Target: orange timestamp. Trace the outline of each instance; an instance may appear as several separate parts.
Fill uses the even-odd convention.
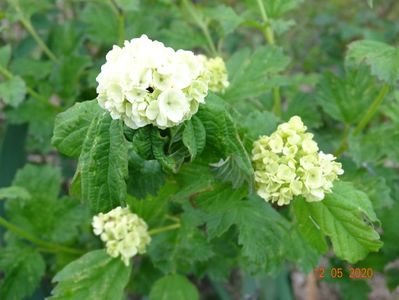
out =
[[[372,279],[374,275],[374,271],[373,268],[365,268],[355,267],[357,268],[350,267],[347,269],[345,269],[341,267],[334,267],[328,268],[322,267],[318,267],[313,270],[314,274],[317,279],[323,279],[327,277],[334,279],[350,278],[351,279]]]

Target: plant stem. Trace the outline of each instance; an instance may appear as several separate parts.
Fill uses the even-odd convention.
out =
[[[366,113],[362,118],[356,127],[354,131],[354,135],[356,135],[360,133],[367,125],[369,123],[376,113],[379,107],[383,101],[386,95],[389,91],[390,87],[388,84],[384,84],[380,92],[374,100],[368,109]]]
[[[262,31],[267,42],[271,45],[275,45],[275,38],[273,30],[270,24],[270,20],[268,16],[262,0],[257,0],[257,2],[263,22],[262,27],[261,25]],[[273,92],[274,102],[273,111],[275,115],[280,117],[282,113],[281,104],[281,98],[280,87],[275,87],[274,89],[273,87]]]
[[[118,6],[114,1],[115,0],[109,0],[109,5],[110,3],[111,8],[116,15],[118,20],[118,44],[122,47],[125,39],[125,17],[122,10]]]
[[[197,25],[201,30],[208,44],[211,54],[215,56],[218,56],[218,52],[210,34],[207,24],[203,21],[196,11],[192,4],[190,3],[186,0],[182,0],[183,5],[184,5]]]
[[[264,6],[262,0],[257,0],[257,2],[261,15],[262,19],[264,23],[262,27],[265,38],[268,42],[269,44],[274,45],[275,43],[274,33],[273,30],[270,25],[270,21],[267,14]]]
[[[384,84],[382,88],[377,96],[373,101],[366,112],[361,119],[353,131],[353,135],[355,136],[361,133],[361,132],[373,118],[384,99],[391,87],[387,84]],[[344,153],[348,146],[349,128],[348,124],[345,128],[344,134],[339,147],[335,153],[337,157],[343,153]]]
[[[16,226],[9,222],[5,219],[1,217],[0,218],[0,225],[4,227],[13,233],[35,244],[41,248],[49,252],[63,252],[73,254],[82,254],[85,252],[83,250],[68,247],[41,240],[29,233]]]
[[[150,236],[151,235],[155,235],[164,232],[173,230],[179,228],[181,226],[180,223],[175,223],[177,224],[174,224],[158,228],[153,229],[149,231]]]
[[[348,138],[350,130],[349,131],[350,127],[347,123],[345,126],[343,136],[340,145],[334,154],[337,157],[341,155],[346,149],[347,148]]]
[[[59,62],[57,58],[53,52],[49,49],[45,43],[40,37],[37,33],[30,21],[31,20],[24,18],[26,17],[22,17],[21,20],[22,25],[24,26],[26,30],[30,33],[36,42],[43,51],[54,63],[58,63]]]

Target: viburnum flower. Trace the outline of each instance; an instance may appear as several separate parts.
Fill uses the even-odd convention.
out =
[[[150,40],[146,35],[125,42],[123,47],[113,46],[106,56],[106,63],[102,65],[100,74],[96,78],[98,85],[97,89],[99,105],[109,111],[113,119],[122,119],[128,127],[135,129],[151,124],[162,129],[175,126],[190,118],[196,113],[200,104],[204,103],[208,90],[209,73],[205,67],[202,58],[190,51],[180,50],[176,51],[160,42]]]
[[[222,57],[208,58],[205,56],[201,55],[206,68],[209,73],[209,90],[219,93],[223,93],[229,85],[227,69]]]
[[[146,222],[130,211],[128,207],[118,207],[106,213],[100,213],[93,217],[92,224],[94,234],[100,236],[101,239],[106,245],[107,252],[110,256],[115,257],[121,256],[122,259],[125,265],[129,265],[129,259],[137,254],[142,254],[146,252],[146,247],[152,239],[148,233],[148,228]]]
[[[253,143],[252,158],[255,170],[255,179],[258,195],[267,201],[281,205],[289,204],[292,199],[296,196],[302,196],[309,202],[320,201],[324,199],[326,193],[330,193],[333,186],[333,182],[343,173],[342,165],[335,161],[335,157],[331,154],[326,154],[319,150],[317,143],[313,139],[313,134],[306,132],[307,128],[303,123],[300,117],[294,116],[289,121],[278,126],[277,130],[269,136],[263,136]]]

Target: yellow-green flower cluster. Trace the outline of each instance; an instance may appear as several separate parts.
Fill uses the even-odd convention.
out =
[[[223,93],[229,85],[227,69],[222,57],[208,58],[202,55],[201,56],[205,66],[205,68],[208,72],[209,80],[208,86],[211,91],[219,93]]]
[[[126,265],[129,265],[129,259],[137,254],[142,254],[146,252],[146,247],[152,239],[148,233],[148,227],[144,220],[134,214],[127,208],[118,207],[105,214],[101,213],[93,217],[92,223],[94,234],[100,236],[101,239],[106,245],[107,252],[110,256],[115,257],[121,256],[121,258]]]
[[[278,130],[269,136],[262,136],[254,143],[252,153],[252,158],[255,170],[255,178],[258,195],[267,201],[281,205],[289,204],[292,199],[296,196],[302,196],[309,202],[324,200],[325,193],[330,193],[333,186],[333,181],[337,179],[343,172],[341,164],[335,161],[335,157],[330,154],[326,154],[319,150],[317,143],[313,139],[313,134],[306,132],[307,128],[303,123],[300,117],[294,116],[289,121],[278,126]]]

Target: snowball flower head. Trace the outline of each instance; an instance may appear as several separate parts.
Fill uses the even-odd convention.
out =
[[[205,66],[209,73],[209,89],[214,92],[220,93],[224,93],[224,92],[229,85],[228,75],[225,63],[221,57],[208,58],[202,55],[201,56]]]
[[[146,223],[139,217],[131,212],[127,206],[126,208],[118,207],[105,214],[101,213],[93,217],[92,223],[94,234],[100,236],[101,239],[106,245],[107,252],[110,256],[115,257],[121,256],[122,259],[125,265],[129,265],[129,259],[137,254],[142,254],[146,252],[146,246],[150,243],[151,238],[147,230],[148,228]]]
[[[317,143],[313,139],[313,134],[306,132],[307,128],[298,116],[294,116],[289,121],[278,126],[277,130],[269,136],[263,136],[253,143],[252,158],[255,170],[255,179],[258,195],[267,201],[281,205],[289,204],[292,199],[296,196],[303,196],[308,202],[319,201],[324,199],[326,193],[330,193],[334,182],[343,172],[341,164],[335,161],[335,157],[330,154],[326,154],[319,150]]]
[[[151,124],[162,129],[175,126],[188,119],[197,112],[200,103],[204,103],[208,90],[209,74],[201,58],[190,51],[180,50],[176,51],[171,48],[165,47],[163,43],[150,40],[146,35],[125,42],[122,48],[115,46],[106,56],[106,63],[102,65],[100,74],[96,78],[98,85],[97,89],[99,105],[109,111],[113,119],[122,119],[128,127],[135,129]]]

